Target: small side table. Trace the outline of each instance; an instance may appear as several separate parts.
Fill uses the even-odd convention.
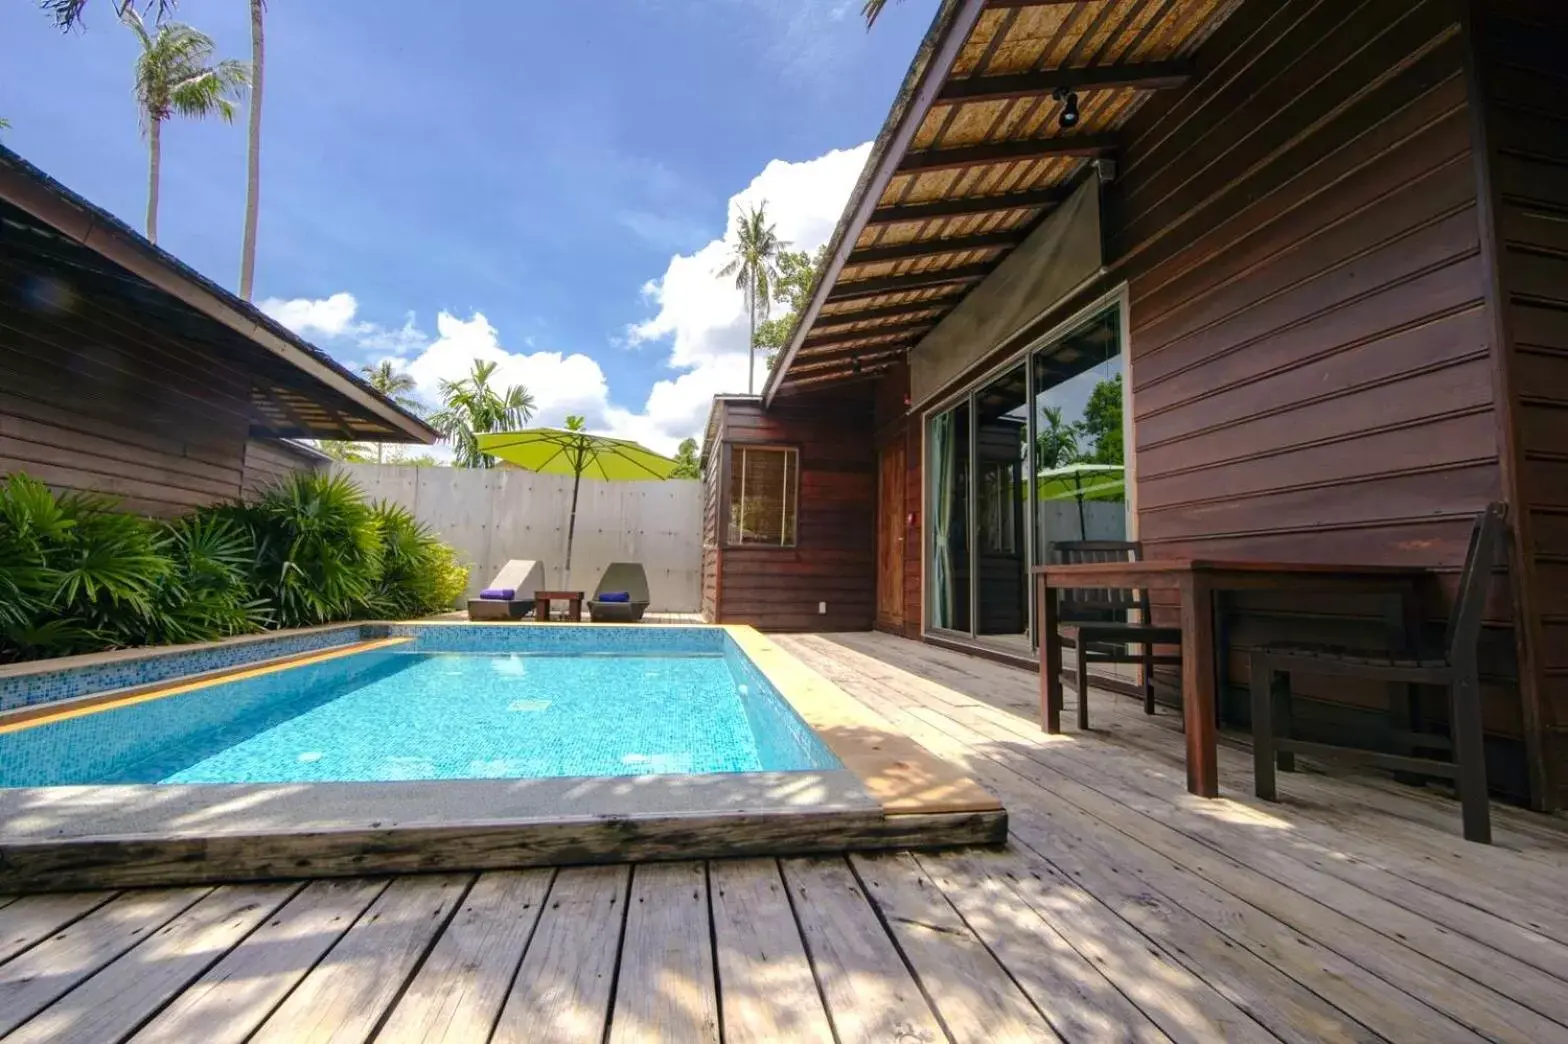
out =
[[[573,622],[581,622],[581,611],[585,593],[581,591],[536,591],[534,596],[535,604],[534,618],[537,623],[549,620],[552,601],[567,603],[566,618]]]

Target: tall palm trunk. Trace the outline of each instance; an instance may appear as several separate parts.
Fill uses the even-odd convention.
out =
[[[157,243],[157,215],[158,209],[161,160],[161,120],[151,119],[149,130],[149,180],[146,225],[147,237],[151,243]]]
[[[251,95],[250,99],[247,189],[239,294],[246,301],[252,298],[259,205],[259,154],[260,150],[264,61],[264,0],[250,0],[252,37]]]
[[[748,395],[755,394],[754,383],[756,344],[756,295],[755,278],[753,273],[753,277],[748,283],[748,307],[750,335],[749,348]]]

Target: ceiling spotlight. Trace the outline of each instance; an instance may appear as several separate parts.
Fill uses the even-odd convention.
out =
[[[1077,126],[1080,121],[1080,116],[1077,93],[1064,87],[1057,87],[1052,96],[1055,101],[1064,104],[1059,117],[1059,123],[1062,128],[1067,129]]]
[[[862,371],[862,364],[859,355],[852,357],[851,364],[852,372],[859,375]]]

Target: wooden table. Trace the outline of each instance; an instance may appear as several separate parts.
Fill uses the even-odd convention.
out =
[[[582,605],[585,595],[584,591],[537,591],[534,596],[535,600],[535,611],[534,616],[536,623],[549,620],[552,601],[567,602],[567,618],[573,622],[580,622]]]
[[[1060,732],[1062,652],[1057,599],[1049,595],[1052,590],[1108,588],[1179,592],[1182,639],[1182,703],[1185,733],[1188,790],[1198,796],[1218,797],[1215,708],[1225,652],[1223,636],[1215,622],[1217,594],[1230,591],[1263,590],[1397,596],[1397,600],[1387,618],[1391,638],[1398,649],[1419,630],[1419,590],[1431,574],[1419,568],[1186,559],[1156,560],[1035,566],[1040,642],[1040,692],[1042,721],[1046,732]]]

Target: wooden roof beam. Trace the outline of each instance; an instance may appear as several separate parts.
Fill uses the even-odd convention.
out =
[[[884,364],[904,354],[908,347],[902,345],[891,348],[882,347],[872,350],[853,352],[845,352],[830,358],[821,358],[798,356],[796,365],[792,367],[792,373],[810,374],[830,371],[837,368],[853,371],[856,360],[859,360],[862,370],[872,365]]]
[[[846,261],[847,266],[900,260],[973,250],[1015,246],[1025,238],[1025,230],[1014,230],[907,242],[889,246],[874,246],[853,250]]]
[[[1057,137],[995,143],[907,153],[898,169],[899,173],[924,172],[1017,162],[1056,156],[1099,156],[1114,150],[1117,141],[1112,135],[1094,134],[1071,134]]]
[[[935,316],[915,322],[892,324],[852,331],[832,332],[820,336],[814,333],[807,336],[802,345],[801,354],[806,354],[820,348],[841,344],[863,341],[870,338],[874,338],[923,333],[931,328],[937,321]]]
[[[1055,187],[1000,194],[881,207],[874,210],[867,225],[881,225],[920,222],[934,219],[1026,209],[1054,207],[1065,201],[1071,193],[1066,189]]]
[[[1153,90],[1178,88],[1186,85],[1194,74],[1195,66],[1189,59],[1048,70],[1020,74],[972,77],[948,81],[938,96],[938,103],[965,103],[1049,95],[1058,89],[1079,90],[1126,88]]]
[[[947,309],[954,303],[952,299],[943,297],[927,300],[834,313],[822,313],[812,328],[812,334],[860,322],[922,314]]]
[[[983,278],[991,272],[994,266],[990,262],[868,279],[841,282],[830,291],[827,300],[833,302],[879,296],[885,294],[975,281]]]

